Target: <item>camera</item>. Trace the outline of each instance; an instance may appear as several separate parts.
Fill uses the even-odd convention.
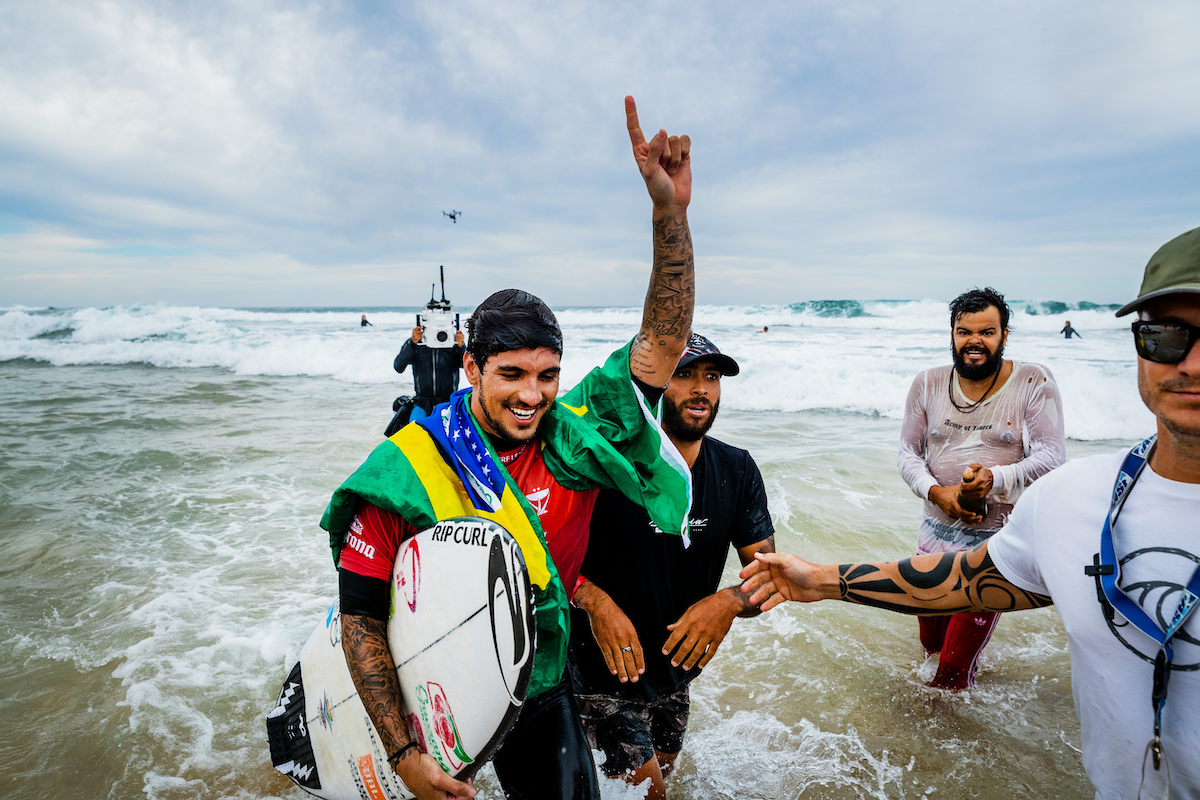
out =
[[[459,323],[459,315],[446,310],[428,308],[418,315],[418,325],[424,330],[420,344],[433,348],[449,348],[455,345],[455,336]]]

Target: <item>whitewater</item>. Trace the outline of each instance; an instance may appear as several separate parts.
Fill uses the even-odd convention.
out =
[[[0,713],[0,785],[8,798],[189,798],[305,798],[270,766],[263,720],[296,654],[336,593],[336,577],[319,519],[330,494],[380,440],[395,396],[412,392],[411,379],[390,366],[419,309],[395,307],[250,309],[159,306],[94,308],[0,308]],[[693,713],[671,798],[1091,798],[1080,761],[1065,636],[1052,609],[1006,615],[981,661],[978,690],[955,695],[926,687],[934,666],[922,657],[913,620],[871,609],[830,603],[782,608],[735,624],[706,673],[693,684]],[[903,399],[916,372],[949,361],[949,322],[945,301],[844,301],[697,308],[694,327],[739,361],[742,373],[724,381],[721,413],[711,435],[751,451],[764,475],[779,548],[822,562],[901,557],[913,553],[921,506],[895,471]],[[1017,301],[1006,356],[1049,366],[1063,394],[1069,457],[1115,450],[1153,431],[1153,418],[1139,400],[1129,323],[1113,316],[1114,307],[1075,302]],[[641,308],[562,308],[564,390],[637,332]],[[483,798],[501,797],[487,768],[476,783]],[[618,784],[604,783],[605,800],[635,796]],[[1058,333],[1067,319],[1083,338],[1066,340]]]

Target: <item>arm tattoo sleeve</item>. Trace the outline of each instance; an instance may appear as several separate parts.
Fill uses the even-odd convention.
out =
[[[372,721],[380,735],[386,752],[391,754],[410,741],[401,700],[401,694],[395,666],[387,642],[386,623],[363,615],[343,614],[341,620],[343,649],[354,684]],[[412,748],[403,758],[414,755]]]
[[[884,564],[844,564],[839,567],[839,588],[841,600],[912,614],[950,614],[971,611],[1003,612],[1043,607],[1052,604],[1051,598],[1022,590],[1005,579],[981,545],[968,551],[926,555]]]
[[[634,374],[655,375],[661,367],[652,356],[657,350],[664,349],[670,353],[681,353],[691,329],[695,287],[693,247],[685,211],[656,215],[653,224],[653,238],[654,252],[651,280],[645,300],[642,328],[635,341],[631,359]],[[672,371],[677,354],[669,363]]]

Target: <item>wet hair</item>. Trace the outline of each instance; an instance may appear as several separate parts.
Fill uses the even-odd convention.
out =
[[[976,288],[961,294],[950,303],[949,307],[951,324],[952,328],[956,325],[959,318],[966,313],[976,313],[984,311],[990,307],[995,307],[999,311],[1002,330],[1008,330],[1011,309],[1006,302],[1004,296],[991,287],[982,289]]]
[[[517,289],[506,289],[494,293],[478,306],[467,322],[469,337],[467,349],[481,370],[489,357],[511,350],[546,347],[561,355],[562,351],[562,333],[555,315],[543,301],[530,293]]]

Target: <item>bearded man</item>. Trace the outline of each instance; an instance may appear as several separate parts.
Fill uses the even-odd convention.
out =
[[[1036,479],[1065,462],[1063,411],[1058,390],[1051,372],[1042,365],[1004,359],[1011,311],[1003,296],[991,288],[967,291],[950,303],[953,364],[924,370],[914,381],[907,398],[898,459],[899,472],[915,494],[925,500],[917,547],[919,554],[969,550],[987,539],[1003,526],[1019,494]],[[973,612],[946,616],[919,617],[920,639],[926,653],[940,653],[937,673],[930,685],[951,690],[972,687],[979,657],[998,621],[997,613]]]
[[[601,491],[591,521],[591,537],[574,593],[571,630],[572,680],[585,730],[593,747],[605,753],[604,774],[636,785],[651,780],[646,797],[656,800],[665,796],[666,784],[681,749],[689,711],[689,684],[712,659],[735,618],[759,614],[736,585],[717,591],[731,545],[745,566],[757,552],[774,552],[774,533],[761,474],[750,453],[706,436],[719,411],[722,378],[739,374],[739,365],[704,336],[692,334],[663,395],[663,429],[690,469],[694,491],[689,520],[690,544],[657,528],[643,508],[617,491]]]

